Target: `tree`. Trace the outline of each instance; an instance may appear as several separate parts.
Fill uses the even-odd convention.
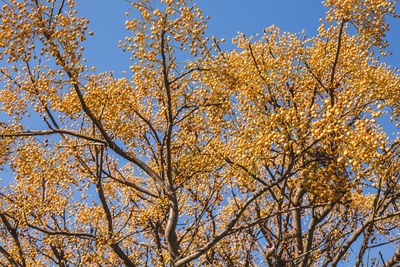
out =
[[[86,19],[77,16],[74,2],[70,0],[3,0],[0,29],[1,91],[0,161],[5,179],[0,194],[0,262],[5,266],[148,266],[226,265],[231,266],[334,266],[347,260],[361,264],[393,266],[400,261],[400,251],[391,246],[399,246],[400,150],[398,136],[389,139],[389,132],[379,123],[388,120],[398,121],[400,98],[399,72],[383,63],[387,45],[384,37],[389,28],[387,16],[396,17],[394,0],[328,0],[323,3],[329,10],[315,37],[309,38],[304,34],[281,33],[277,27],[268,27],[261,36],[248,38],[243,33],[232,41],[238,46],[235,51],[221,51],[220,41],[206,36],[207,20],[195,4],[188,0],[130,1],[139,14],[125,23],[130,35],[119,46],[132,56],[131,77],[116,78],[112,73],[97,73],[85,64],[83,42],[89,34]],[[40,118],[43,123],[39,128],[29,131],[29,119]],[[379,251],[390,246],[394,255],[385,259]]]

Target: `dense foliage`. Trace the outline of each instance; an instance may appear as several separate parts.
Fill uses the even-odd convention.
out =
[[[363,264],[394,266],[400,259],[399,241],[400,169],[400,149],[398,135],[390,136],[389,120],[396,124],[400,111],[400,72],[384,64],[387,43],[384,37],[389,28],[387,17],[396,17],[394,0],[326,0],[327,13],[314,37],[298,34],[282,33],[275,25],[254,38],[242,34],[233,40],[237,50],[221,51],[220,40],[208,36],[205,18],[197,5],[188,0],[130,1],[138,16],[127,15],[127,38],[119,44],[133,62],[126,77],[116,77],[111,73],[99,73],[85,63],[84,40],[91,35],[87,19],[76,16],[75,3],[70,0],[5,0],[0,15],[0,78],[0,160],[3,181],[0,190],[0,263],[5,266],[168,266],[314,266],[335,266],[348,260],[357,265]],[[379,253],[384,247],[392,251],[392,258],[384,257]],[[31,121],[37,122],[33,131]]]

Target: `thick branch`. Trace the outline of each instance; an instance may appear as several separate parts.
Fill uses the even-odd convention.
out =
[[[173,187],[172,172],[172,153],[171,149],[172,133],[173,123],[172,102],[170,82],[168,78],[168,69],[166,60],[165,49],[165,30],[163,29],[161,33],[161,47],[160,47],[162,59],[162,67],[163,81],[166,92],[167,98],[167,118],[166,147],[167,175],[168,183],[167,190],[167,194],[169,201],[169,212],[168,219],[165,230],[165,238],[168,245],[168,250],[174,260],[179,256],[179,245],[177,236],[176,232],[176,228],[178,220],[179,213],[178,202],[176,194]]]
[[[295,208],[292,212],[293,228],[295,235],[295,257],[296,257],[301,254],[304,250],[302,234],[301,217],[301,212],[299,208],[300,203],[299,203],[305,191],[304,189],[300,187],[297,191],[295,196],[292,201]]]
[[[400,249],[397,249],[394,255],[388,260],[384,263],[384,266],[387,267],[391,267],[395,266],[395,264],[400,262]]]

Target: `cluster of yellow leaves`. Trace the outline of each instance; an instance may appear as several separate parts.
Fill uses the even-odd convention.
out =
[[[397,3],[397,0],[388,1],[382,0],[343,0],[339,1],[333,0],[327,0],[322,2],[326,7],[330,7],[327,13],[327,21],[331,23],[334,21],[348,21],[352,23],[360,34],[362,42],[362,46],[367,49],[374,47],[379,47],[381,50],[388,46],[388,42],[384,40],[385,34],[389,29],[389,25],[387,21],[387,16],[399,17],[398,16],[395,11],[395,7]]]

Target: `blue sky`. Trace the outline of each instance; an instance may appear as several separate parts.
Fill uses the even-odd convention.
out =
[[[229,41],[222,45],[224,49],[234,48],[230,43],[231,39],[237,35],[238,31],[242,32],[249,36],[262,33],[265,28],[274,24],[284,31],[295,33],[305,29],[306,35],[310,37],[316,34],[319,23],[319,18],[324,17],[325,9],[320,1],[312,0],[215,0],[202,0],[197,2],[200,8],[204,11],[204,15],[208,15],[211,17],[208,34],[213,34],[219,38],[225,38]],[[77,7],[80,14],[90,20],[89,28],[96,33],[86,43],[85,57],[87,57],[89,66],[94,65],[100,71],[106,71],[113,70],[118,75],[130,65],[129,57],[118,48],[118,40],[122,40],[128,33],[125,29],[126,18],[123,13],[130,10],[130,6],[125,0],[80,0]],[[389,50],[393,51],[393,55],[384,60],[393,66],[399,66],[400,58],[400,19],[391,19],[391,30],[386,37],[390,43]]]

